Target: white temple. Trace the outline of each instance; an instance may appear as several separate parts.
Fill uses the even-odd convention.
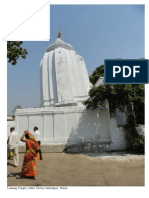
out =
[[[51,145],[55,144],[66,145],[62,147],[69,152],[99,152],[105,150],[122,150],[126,148],[126,143],[123,130],[117,127],[116,117],[110,118],[110,115],[108,105],[104,108],[100,108],[99,110],[87,110],[83,103],[88,97],[88,92],[92,85],[89,80],[87,69],[83,58],[76,53],[72,46],[62,41],[59,35],[55,42],[47,48],[40,65],[41,86],[40,91],[41,101],[40,108],[17,109],[15,115],[15,126],[20,138],[25,129],[28,129],[32,134],[34,126],[37,126],[42,136],[42,147],[47,146],[46,149]]]
[[[48,47],[44,55],[40,65],[41,83],[41,107],[45,107],[68,106],[82,106],[82,101],[86,100],[88,95],[88,91],[89,91],[91,85],[89,81],[88,75],[84,61],[82,57],[77,54],[74,50],[72,46],[62,41],[59,37],[53,44]]]

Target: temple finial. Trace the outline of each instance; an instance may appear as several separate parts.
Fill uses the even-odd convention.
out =
[[[60,29],[58,33],[58,38],[61,38],[61,34]]]

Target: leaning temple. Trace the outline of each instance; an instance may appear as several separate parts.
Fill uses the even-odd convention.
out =
[[[122,126],[125,122],[125,115],[117,111],[115,114],[110,113],[108,103],[104,108],[100,108],[97,110],[87,110],[83,103],[88,97],[88,93],[92,85],[89,80],[88,74],[85,63],[82,57],[76,53],[73,47],[61,40],[60,35],[54,43],[47,48],[40,63],[40,95],[41,101],[40,108],[35,108],[17,109],[15,113],[15,128],[20,137],[25,129],[28,129],[32,134],[34,125],[38,127],[42,137],[41,143],[43,152],[96,152],[116,150],[125,150],[127,147],[127,143],[125,139],[125,132]],[[100,78],[97,82],[95,86],[99,86],[103,84],[103,78]],[[20,152],[25,148],[23,143],[19,142],[19,148]]]

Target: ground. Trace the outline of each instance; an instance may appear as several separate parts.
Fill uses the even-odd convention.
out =
[[[43,160],[37,162],[37,178],[36,180],[24,178],[25,179],[16,179],[16,175],[20,174],[22,167],[24,154],[19,154],[19,161],[20,163],[18,167],[14,167],[13,164],[14,164],[13,160],[8,160],[7,165],[7,172],[8,176],[7,185],[10,186],[144,186],[144,162],[145,158],[144,155],[137,155],[131,154],[124,152],[113,152],[109,153],[94,154],[92,153],[84,154],[77,154],[55,153],[43,153]]]

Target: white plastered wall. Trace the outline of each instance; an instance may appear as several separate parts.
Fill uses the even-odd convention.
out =
[[[52,108],[36,108],[19,110],[16,114],[16,129],[20,138],[23,133],[25,129],[28,129],[32,134],[34,126],[37,126],[41,134],[43,144],[52,143],[62,143],[75,144],[79,142],[111,142],[110,125],[110,120],[109,116],[108,109],[105,108],[100,110],[100,112],[96,111],[88,110],[84,107],[62,107]]]

